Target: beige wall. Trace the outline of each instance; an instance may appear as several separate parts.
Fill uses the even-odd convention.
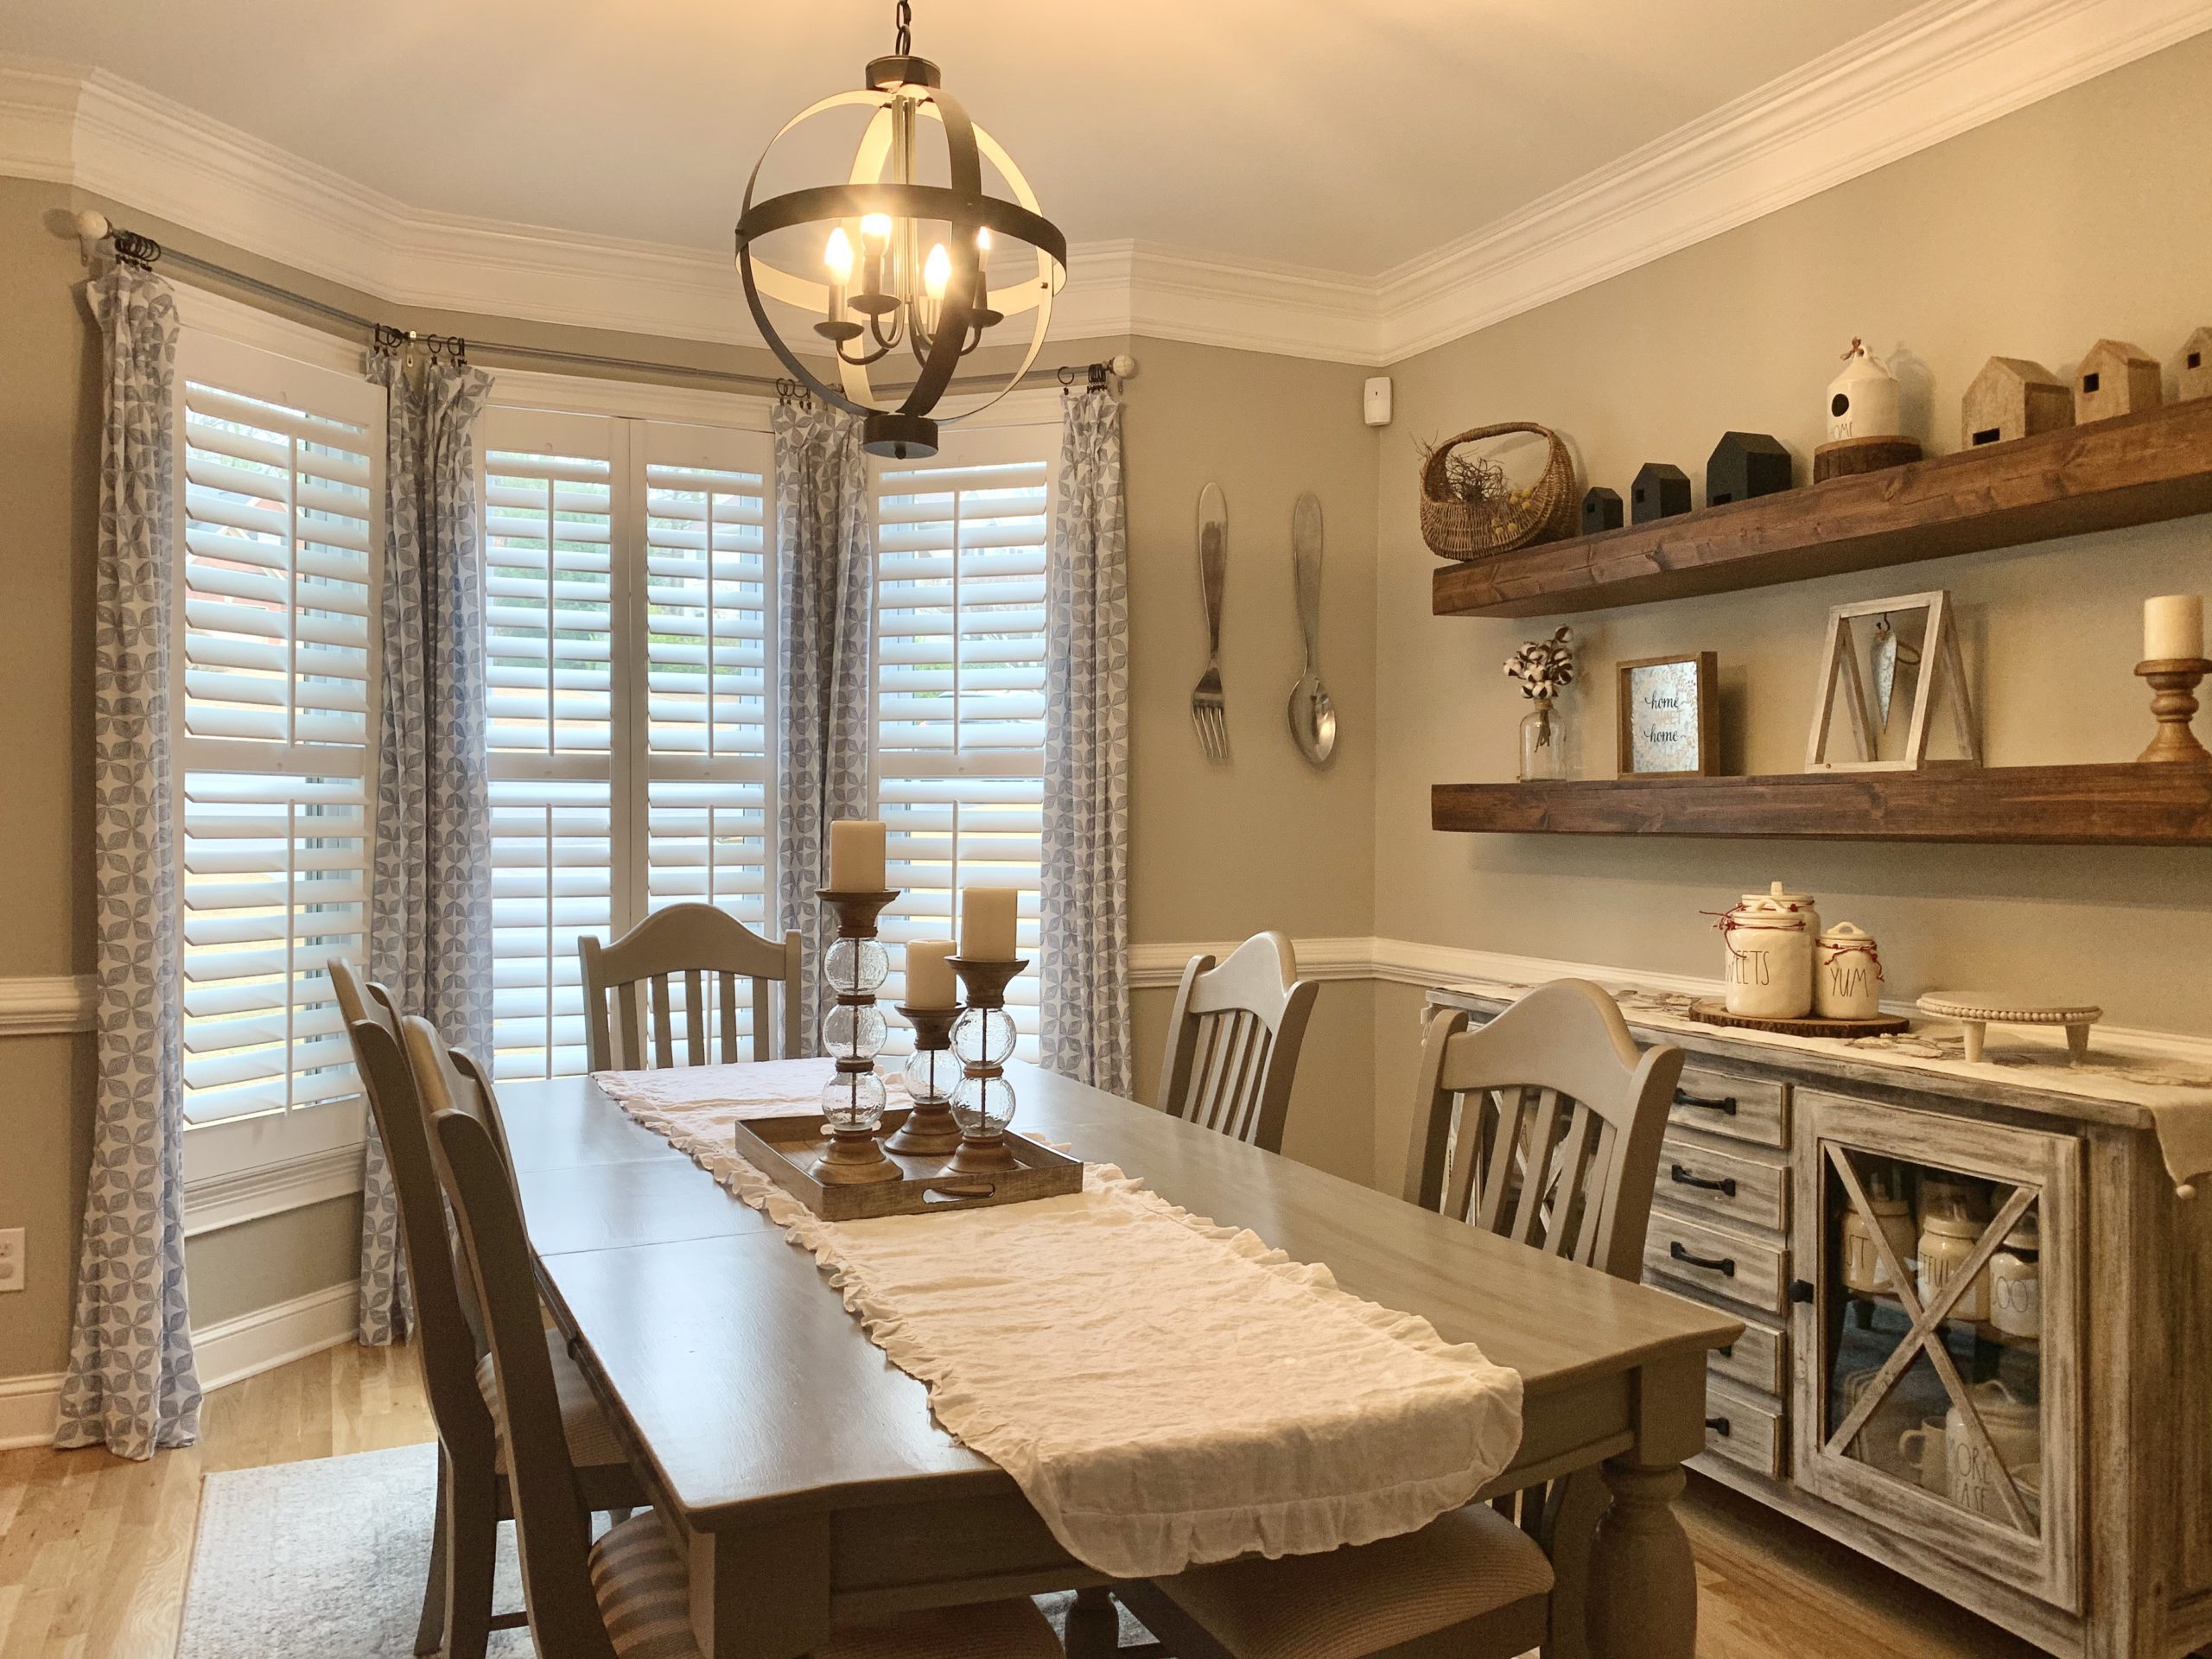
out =
[[[1273,926],[1298,937],[1364,936],[1372,931],[1375,757],[1374,626],[1375,442],[1360,415],[1360,368],[1148,340],[1135,345],[1141,369],[1128,388],[1124,427],[1132,594],[1132,938],[1145,943],[1234,939]],[[1332,983],[1321,988],[1285,1149],[1332,1171],[1363,1179],[1370,1174],[1370,997],[1365,985]],[[1295,499],[1308,489],[1320,497],[1325,521],[1320,668],[1338,713],[1338,745],[1327,767],[1313,768],[1292,744],[1286,705],[1301,660],[1290,569],[1289,524]],[[1221,661],[1233,760],[1218,767],[1204,760],[1192,727],[1189,696],[1207,658],[1196,566],[1197,497],[1210,480],[1224,489],[1230,524]],[[1136,995],[1138,1080],[1145,1098],[1154,1092],[1172,990],[1146,990]]]
[[[2212,314],[2211,37],[2201,37],[1719,238],[1395,366],[1397,419],[1383,449],[1378,566],[1377,932],[1422,941],[1718,977],[1708,912],[1777,876],[1821,897],[1826,919],[1856,919],[1881,938],[1891,995],[1979,984],[2097,1001],[2120,1024],[2212,1033],[2202,944],[2212,914],[2212,864],[2200,850],[1994,848],[1469,836],[1429,830],[1427,791],[1433,782],[1510,779],[1521,703],[1499,669],[1513,645],[1550,624],[1429,615],[1431,556],[1417,532],[1414,441],[1500,419],[1535,419],[1571,436],[1588,480],[1623,490],[1644,460],[1674,461],[1697,479],[1723,429],[1773,431],[1798,452],[1803,482],[1837,357],[1854,334],[1910,372],[1908,421],[1936,452],[1957,447],[1960,393],[1990,353],[2031,356],[2063,372],[2102,334],[2133,340],[2164,358]],[[1955,594],[1992,764],[2132,760],[2151,732],[2137,661],[2145,595],[2212,590],[2212,529],[2203,519],[1722,596],[1573,617],[1586,683],[1573,696],[1585,776],[1612,775],[1614,661],[1708,648],[1720,655],[1724,762],[1731,771],[1801,770],[1826,611],[1833,604],[1942,586]],[[1407,997],[1386,989],[1377,1018],[1385,1147],[1394,1140]]]
[[[198,1331],[351,1281],[359,1273],[361,1203],[357,1196],[346,1196],[194,1236],[187,1242],[187,1268],[193,1324]]]

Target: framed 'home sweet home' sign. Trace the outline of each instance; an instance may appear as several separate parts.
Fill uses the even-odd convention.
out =
[[[1692,655],[1628,661],[1618,664],[1618,773],[1624,777],[1680,777],[1714,775],[1717,761],[1717,656],[1707,651]]]

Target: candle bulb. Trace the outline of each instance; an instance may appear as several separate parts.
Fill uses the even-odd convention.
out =
[[[833,323],[841,321],[846,308],[846,296],[853,270],[854,257],[849,239],[842,226],[833,229],[828,239],[825,252],[825,263],[830,276],[825,319]]]
[[[2203,601],[2202,595],[2154,596],[2145,602],[2145,628],[2144,658],[2148,661],[2202,659],[2204,654]]]
[[[1008,887],[970,887],[962,890],[959,938],[960,955],[968,960],[1001,962],[1015,960],[1020,890]]]
[[[952,1008],[958,1001],[954,971],[948,962],[957,948],[950,940],[913,940],[906,945],[904,1004],[910,1007],[927,1010]]]
[[[835,820],[830,825],[829,890],[839,893],[878,893],[885,889],[887,861],[887,827],[881,821]]]

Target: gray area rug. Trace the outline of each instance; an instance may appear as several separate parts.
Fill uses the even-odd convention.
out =
[[[436,1475],[435,1448],[420,1446],[208,1475],[203,1484],[197,1541],[188,1586],[176,1659],[411,1659],[430,1548]],[[504,1611],[523,1605],[512,1526],[503,1525],[495,1605]],[[491,1659],[534,1659],[535,1649],[525,1630],[493,1632]],[[1039,1599],[1058,1628],[1071,1595]],[[1126,1644],[1149,1639],[1124,1611],[1122,1638]]]

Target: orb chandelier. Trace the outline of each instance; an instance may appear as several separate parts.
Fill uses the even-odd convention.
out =
[[[940,423],[971,416],[1004,395],[1034,363],[1049,325],[1052,296],[1065,282],[1066,239],[1039,211],[1035,195],[1014,161],[944,87],[938,65],[911,54],[911,6],[898,0],[893,53],[867,64],[864,90],[832,94],[803,111],[775,135],[748,181],[735,236],[737,262],[752,319],[785,366],[815,396],[863,418],[862,443],[870,454],[902,460],[935,454]],[[845,181],[792,189],[755,201],[764,168],[794,131],[831,111],[865,111],[866,122]],[[990,373],[964,364],[1000,324],[1027,315],[1031,321],[1025,352]],[[800,355],[785,334],[810,327],[811,355]],[[907,371],[912,381],[879,388],[872,375]],[[986,162],[1008,194],[985,189]],[[791,308],[780,328],[766,302]],[[948,392],[969,401],[941,410]]]

